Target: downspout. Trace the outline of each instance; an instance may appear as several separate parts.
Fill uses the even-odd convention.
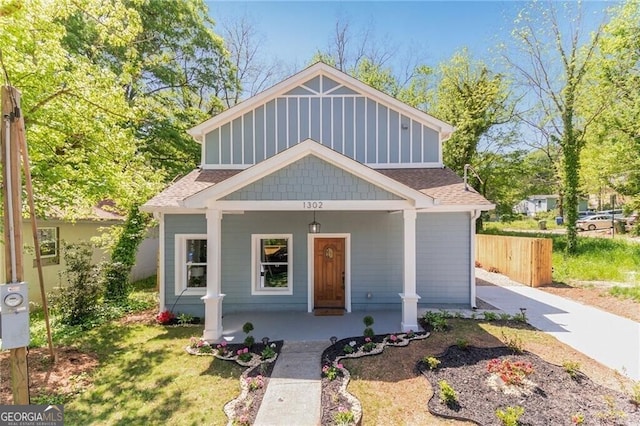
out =
[[[476,233],[476,221],[481,215],[481,210],[475,210],[471,212],[470,219],[471,223],[470,242],[470,304],[473,309],[477,309],[476,302],[476,290],[475,267],[475,261],[476,239],[475,237]]]

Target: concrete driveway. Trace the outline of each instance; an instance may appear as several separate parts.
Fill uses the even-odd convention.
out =
[[[477,279],[496,285],[477,285],[477,297],[501,310],[513,315],[521,312],[520,308],[525,308],[528,321],[531,325],[551,335],[588,356],[634,380],[640,380],[640,323],[589,306],[511,281],[503,275],[491,273],[476,268]]]

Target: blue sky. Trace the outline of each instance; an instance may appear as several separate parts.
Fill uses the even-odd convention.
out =
[[[379,44],[398,52],[394,58],[395,66],[410,55],[419,62],[434,65],[447,59],[457,50],[467,46],[475,58],[490,61],[492,56],[490,52],[500,41],[508,41],[514,19],[525,4],[519,1],[348,1],[253,1],[217,0],[207,2],[212,17],[219,23],[246,14],[255,25],[264,39],[264,50],[268,56],[275,56],[296,69],[303,68],[318,49],[326,49],[338,20],[347,20],[356,31],[372,28],[373,43]],[[588,2],[587,7],[595,9],[602,9],[604,2]]]

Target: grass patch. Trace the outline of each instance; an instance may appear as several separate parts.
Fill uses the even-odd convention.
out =
[[[634,243],[621,238],[608,238],[578,237],[578,249],[576,254],[570,256],[565,253],[566,243],[566,236],[558,234],[504,231],[495,226],[489,226],[481,232],[487,234],[542,238],[550,238],[553,242],[553,279],[557,282],[567,282],[573,280],[626,282],[630,276],[640,274],[640,244]]]
[[[227,420],[222,409],[225,403],[239,394],[239,377],[244,369],[236,364],[209,357],[192,357],[182,349],[189,344],[189,337],[203,333],[201,328],[164,327],[153,325],[122,326],[111,323],[88,332],[76,343],[85,350],[91,350],[98,354],[100,365],[94,374],[92,386],[79,396],[65,405],[65,418],[71,424],[173,424],[177,425],[196,424],[225,424]]]
[[[616,286],[609,290],[610,294],[618,297],[627,298],[631,299],[637,302],[640,302],[640,284],[632,287],[624,287]]]

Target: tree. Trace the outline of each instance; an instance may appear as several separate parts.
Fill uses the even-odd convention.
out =
[[[640,209],[640,121],[640,77],[638,73],[638,64],[640,60],[640,1],[630,0],[611,10],[612,20],[603,28],[596,65],[590,69],[589,79],[593,82],[588,98],[581,104],[582,109],[592,113],[598,99],[608,99],[607,107],[596,117],[592,131],[586,137],[587,141],[581,159],[583,165],[582,182],[587,190],[598,193],[610,188],[626,198],[629,210]]]
[[[527,91],[526,95],[535,103],[534,109],[538,114],[536,120],[527,120],[536,130],[549,133],[551,141],[557,142],[561,155],[561,179],[564,196],[567,236],[567,253],[575,253],[577,249],[577,234],[575,225],[578,217],[580,154],[584,144],[587,127],[601,108],[597,108],[592,116],[579,115],[578,106],[588,87],[585,77],[589,67],[593,64],[595,52],[601,32],[600,27],[589,37],[582,37],[582,5],[578,3],[561,3],[567,22],[571,22],[570,28],[565,29],[560,21],[556,4],[548,3],[541,4],[532,3],[519,14],[513,34],[519,53],[507,57],[508,62],[516,72],[522,85]]]
[[[159,180],[157,175],[138,153],[134,132],[125,125],[135,119],[135,113],[125,98],[120,80],[116,74],[88,57],[69,49],[65,39],[68,35],[64,23],[81,8],[88,17],[103,16],[95,33],[95,47],[86,46],[87,53],[104,46],[114,47],[132,45],[141,23],[120,1],[109,2],[108,10],[103,3],[82,0],[49,2],[38,0],[24,0],[4,4],[0,10],[0,42],[5,83],[15,86],[22,94],[22,113],[25,121],[27,142],[29,146],[37,211],[39,215],[60,214],[69,217],[83,216],[100,201],[110,199],[125,208],[138,200],[148,197],[158,189]]]
[[[222,33],[226,47],[229,52],[231,62],[234,68],[235,78],[240,87],[235,87],[231,85],[223,86],[223,98],[227,107],[231,107],[239,102],[242,97],[250,97],[262,91],[284,76],[280,61],[273,59],[267,60],[260,51],[265,40],[256,32],[255,27],[248,15],[246,14],[237,19],[221,23]]]
[[[141,2],[126,2],[127,14],[139,21],[139,28],[130,43],[100,45],[101,22],[110,10],[97,16],[85,8],[77,7],[64,22],[67,29],[66,44],[71,51],[87,58],[96,65],[106,67],[117,76],[129,106],[135,114],[127,124],[138,140],[138,150],[157,172],[164,174],[170,180],[195,168],[199,161],[200,146],[186,133],[187,129],[222,111],[226,106],[220,97],[239,91],[234,69],[222,38],[213,32],[214,23],[208,15],[206,5],[200,0],[167,1],[159,0],[149,0]]]
[[[431,109],[433,115],[454,125],[456,129],[451,138],[444,144],[443,155],[445,164],[461,175],[466,164],[474,164],[478,151],[478,145],[482,137],[486,137],[489,130],[499,125],[508,123],[513,117],[514,104],[510,100],[509,85],[503,75],[494,73],[481,61],[473,61],[468,52],[464,50],[453,55],[450,61],[439,66],[437,87],[434,93]]]

